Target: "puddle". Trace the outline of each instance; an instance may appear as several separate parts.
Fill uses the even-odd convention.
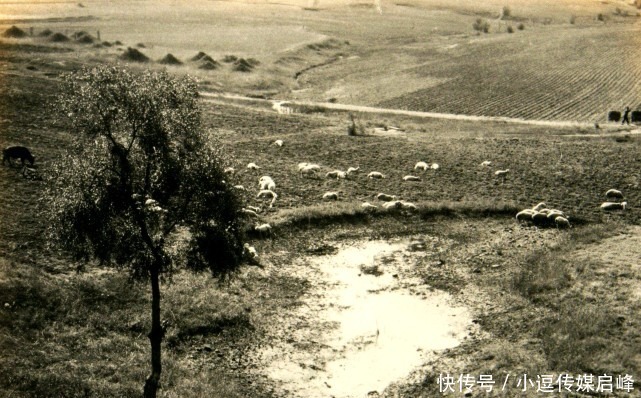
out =
[[[302,307],[289,315],[296,325],[287,345],[274,347],[263,352],[263,358],[267,363],[265,373],[293,397],[334,397],[338,398],[365,397],[372,391],[381,392],[391,383],[403,378],[422,365],[435,351],[457,346],[466,334],[471,321],[470,315],[465,308],[450,306],[448,293],[430,290],[422,281],[407,277],[403,270],[413,266],[413,258],[430,253],[407,250],[409,242],[391,243],[377,241],[341,249],[335,255],[305,258],[299,267],[315,272],[313,286]]]

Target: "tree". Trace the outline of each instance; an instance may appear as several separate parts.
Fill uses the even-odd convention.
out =
[[[195,271],[210,270],[214,276],[224,276],[238,267],[243,256],[243,237],[240,216],[241,203],[225,176],[226,159],[220,145],[202,133],[196,84],[190,78],[175,78],[164,72],[135,73],[119,66],[100,66],[67,76],[65,93],[57,105],[70,122],[74,134],[71,152],[53,167],[46,192],[49,209],[50,240],[79,259],[97,259],[103,264],[128,271],[133,278],[150,282],[152,298],[152,322],[150,334],[152,371],[144,386],[144,397],[156,397],[161,373],[161,343],[164,335],[160,317],[160,281],[182,267]]]

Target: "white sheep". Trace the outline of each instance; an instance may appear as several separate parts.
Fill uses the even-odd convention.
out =
[[[413,203],[404,201],[400,201],[402,209],[412,211],[418,211],[418,207]]]
[[[359,172],[360,168],[361,167],[349,167],[346,172],[347,175],[349,175],[353,173]]]
[[[266,223],[264,224],[256,225],[254,228],[254,230],[262,234],[271,234],[271,228],[270,224]]]
[[[416,163],[414,167],[414,170],[420,169],[424,169],[422,170],[425,171],[431,167],[424,161],[420,161]]]
[[[382,204],[382,207],[389,210],[392,209],[400,209],[402,206],[402,202],[400,201],[390,201]]]
[[[517,221],[532,221],[533,215],[537,213],[537,211],[532,209],[526,209],[517,213],[516,216]]]
[[[556,221],[557,218],[561,217],[565,218],[565,214],[561,211],[560,210],[552,209],[547,214],[547,216],[548,220],[552,221]]]
[[[273,145],[279,146],[277,147],[282,147],[284,142],[282,142],[284,141],[279,139],[275,141],[274,140]]]
[[[236,170],[232,167],[227,167],[224,169],[224,173],[229,174],[233,174],[235,171]]]
[[[627,206],[627,202],[623,202],[619,203],[615,202],[605,202],[599,207],[603,210],[606,211],[621,210],[625,210],[626,206]]]
[[[498,170],[494,172],[495,176],[500,177],[501,177],[505,178],[508,173],[509,173],[509,169],[506,169],[502,170]]]
[[[547,225],[549,221],[546,213],[541,212],[537,212],[532,215],[532,220],[534,224],[539,226],[543,226]]]
[[[571,225],[568,219],[564,217],[560,216],[559,216],[554,219],[557,228],[571,228]]]
[[[421,181],[421,178],[417,176],[409,175],[407,175],[403,177],[404,182],[405,181]]]
[[[363,202],[365,203],[362,203],[361,207],[366,210],[374,210],[378,208],[377,206],[373,205],[372,204],[368,202]]]
[[[323,200],[338,200],[339,193],[335,191],[331,191],[329,192],[325,192],[327,193],[323,194]]]
[[[272,198],[271,202],[269,207],[273,207],[273,205],[275,202],[278,196],[274,191],[267,189],[269,190],[262,190],[258,192],[257,198]]]
[[[531,209],[538,212],[547,207],[547,206],[544,202],[540,202],[535,206]]]
[[[383,193],[380,193],[376,195],[376,198],[382,201],[388,202],[391,201],[395,200],[397,198],[395,195],[391,195]]]
[[[250,162],[247,166],[247,169],[253,170],[257,170],[261,168],[256,164],[254,162]]]
[[[492,162],[487,160],[485,162],[484,160],[481,164],[481,166],[488,167],[492,164]]]
[[[382,179],[386,177],[381,173],[376,171],[375,171],[374,172],[370,172],[367,177],[373,179]]]
[[[245,187],[242,185],[235,185],[234,188],[239,190],[241,191],[245,191]]]
[[[346,177],[346,173],[340,170],[334,170],[326,173],[326,177],[329,178],[345,179]]]
[[[299,171],[303,169],[304,168],[310,164],[306,162],[302,162],[298,164],[298,169]]]
[[[259,180],[259,186],[261,190],[275,190],[276,186],[276,185],[273,179],[269,176],[262,176]]]
[[[615,189],[611,189],[606,192],[606,197],[609,199],[623,199],[623,195],[621,191]]]
[[[301,176],[307,176],[316,175],[317,169],[313,167],[312,168],[313,164],[312,166],[306,166],[301,169],[300,170]]]
[[[256,206],[246,206],[246,208],[255,212],[255,213],[259,213],[261,210],[261,208]]]
[[[440,165],[436,163],[432,163],[430,167],[432,170],[436,170],[440,169]]]
[[[258,254],[255,248],[256,247],[251,246],[247,243],[245,243],[244,246],[244,251],[246,256],[249,260],[249,261],[253,263],[258,264],[259,260]]]
[[[257,217],[258,217],[258,214],[254,211],[246,208],[242,208],[244,209],[241,209],[242,213],[243,213],[250,216]]]

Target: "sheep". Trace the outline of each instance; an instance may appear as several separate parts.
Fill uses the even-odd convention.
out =
[[[380,193],[376,195],[376,198],[382,201],[388,202],[391,201],[395,200],[397,197],[394,195],[389,195],[384,193]]]
[[[317,169],[310,166],[305,166],[304,168],[300,169],[301,176],[316,175]]]
[[[360,169],[360,167],[355,167],[357,168],[351,167],[350,166],[347,170],[346,175],[350,175],[350,174],[358,172]]]
[[[273,180],[270,176],[264,176],[259,179],[259,186],[261,190],[275,190],[276,186],[274,181]]]
[[[508,173],[509,173],[509,169],[506,169],[502,170],[498,170],[494,172],[495,176],[500,177],[501,177],[505,178]]]
[[[326,177],[329,178],[345,179],[346,177],[346,173],[340,170],[334,170],[326,173]]]
[[[623,202],[619,203],[615,202],[605,202],[601,204],[600,208],[605,211],[624,210],[625,210],[626,206],[627,206],[627,202]]]
[[[382,179],[386,177],[381,173],[376,171],[375,171],[374,172],[370,172],[367,177],[373,179]]]
[[[395,209],[400,209],[402,206],[402,202],[400,201],[390,201],[382,204],[382,207],[388,210]]]
[[[271,228],[270,224],[266,223],[264,224],[256,225],[253,229],[261,234],[267,234],[267,235],[271,234]]]
[[[310,164],[306,162],[302,162],[298,164],[298,167],[299,171],[303,169],[304,168]]]
[[[544,226],[548,225],[549,221],[547,215],[547,214],[539,212],[532,214],[532,220],[535,225],[540,226]]]
[[[414,171],[420,168],[422,168],[424,172],[425,171],[430,167],[427,163],[423,161],[420,161],[416,163],[414,167]]]
[[[377,206],[373,205],[372,204],[368,202],[363,202],[365,203],[362,203],[361,207],[366,210],[374,210],[378,208]]]
[[[244,208],[240,210],[242,211],[241,212],[247,215],[255,217],[258,217],[258,215],[255,211],[248,209]]]
[[[522,221],[532,221],[533,217],[533,215],[537,213],[537,211],[532,209],[526,209],[517,213],[516,216],[517,221],[521,222]]]
[[[421,181],[421,178],[417,176],[409,175],[407,175],[403,177],[404,182],[405,181]]]
[[[539,211],[547,207],[547,206],[544,202],[540,202],[535,206],[531,209],[538,212]]]
[[[252,162],[247,165],[247,168],[251,170],[257,170],[261,168],[253,162]]]
[[[339,193],[334,191],[329,191],[331,192],[325,192],[327,193],[323,194],[323,200],[338,200]]]
[[[255,213],[259,213],[261,210],[261,208],[256,206],[246,206],[246,210],[247,209],[254,211]]]
[[[557,227],[558,228],[571,228],[571,225],[568,219],[564,217],[560,216],[558,217],[556,217],[555,220],[554,220]]]
[[[232,167],[227,167],[224,169],[224,173],[229,174],[233,174],[235,171],[236,170]]]
[[[418,211],[418,207],[415,204],[410,202],[400,201],[401,207],[402,209],[412,211]]]
[[[557,218],[561,217],[565,218],[565,214],[562,211],[553,209],[548,212],[547,217],[549,221],[556,221]]]
[[[245,191],[245,187],[242,185],[235,185],[234,188],[239,190],[241,191]]]
[[[623,195],[621,191],[615,189],[611,189],[606,192],[606,197],[609,199],[623,199]]]
[[[259,258],[256,250],[252,245],[251,247],[248,243],[244,243],[244,253],[250,262],[254,264],[258,264],[259,262]]]
[[[436,170],[440,169],[440,165],[436,163],[432,163],[430,167],[432,170]]]
[[[492,162],[487,160],[485,161],[483,161],[480,165],[485,167],[489,167],[490,166]]]
[[[277,139],[279,140],[274,141],[273,144],[274,145],[279,146],[277,147],[282,147],[283,145],[283,140]]]

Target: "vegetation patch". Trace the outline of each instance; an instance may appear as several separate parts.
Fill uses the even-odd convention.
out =
[[[184,64],[180,60],[170,53],[164,57],[160,60],[158,62],[162,64],[169,65],[180,65]]]
[[[127,61],[132,62],[144,63],[149,62],[150,59],[144,54],[138,50],[134,48],[128,47],[126,51],[120,56],[120,59]]]
[[[15,26],[13,26],[3,32],[3,37],[10,38],[23,38],[29,35],[26,32],[19,28]]]

